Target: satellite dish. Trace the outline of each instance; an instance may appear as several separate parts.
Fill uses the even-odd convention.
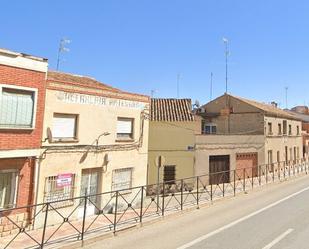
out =
[[[48,126],[47,131],[47,139],[49,143],[52,143],[52,139],[53,141],[52,137],[52,133],[50,128]]]

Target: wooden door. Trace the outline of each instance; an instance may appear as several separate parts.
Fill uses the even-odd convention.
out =
[[[230,181],[230,159],[229,155],[221,155],[219,156],[210,156],[209,159],[209,165],[210,179],[210,183],[213,184],[220,184],[224,182],[227,183]]]

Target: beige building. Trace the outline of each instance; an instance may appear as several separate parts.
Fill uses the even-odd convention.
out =
[[[151,108],[149,128],[149,147],[148,154],[149,158],[148,163],[148,184],[153,184],[157,183],[158,177],[158,167],[156,163],[156,159],[159,155],[164,157],[164,161],[162,166],[159,170],[159,181],[173,181],[177,179],[194,176],[194,155],[195,135],[200,131],[200,124],[199,117],[197,118],[191,113],[192,108],[190,99],[151,99]]]
[[[196,174],[198,175],[219,172],[219,171],[240,169],[245,168],[250,168],[266,164],[272,165],[278,162],[284,162],[288,163],[302,158],[303,152],[301,129],[301,121],[294,116],[278,108],[274,103],[270,105],[226,94],[212,101],[198,109],[197,111],[202,118],[202,133],[196,137]]]
[[[104,192],[129,188],[146,184],[147,175],[148,123],[149,97],[125,92],[109,86],[88,77],[49,71],[47,78],[46,103],[44,119],[42,154],[41,158],[38,194],[37,203],[49,202],[86,195],[92,195]],[[87,209],[87,214],[92,214],[98,211],[96,207],[113,209],[113,202],[106,204],[104,198],[109,199],[111,194],[93,198]],[[62,213],[65,207],[69,211],[75,208],[76,202],[67,201],[54,204],[56,208],[61,208]],[[75,216],[82,216],[83,208],[81,207],[75,212]]]

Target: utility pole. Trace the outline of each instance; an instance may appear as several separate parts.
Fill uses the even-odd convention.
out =
[[[225,45],[225,72],[226,70],[225,75],[225,79],[226,87],[225,92],[227,95],[228,89],[228,58],[229,54],[228,45],[228,40],[227,38],[223,38],[223,41]]]
[[[212,96],[213,86],[213,74],[211,71],[210,78],[210,102],[212,100]]]
[[[285,90],[285,97],[286,105],[286,109],[288,109],[288,88],[286,85]]]
[[[71,40],[64,38],[62,38],[59,43],[58,53],[57,58],[57,65],[56,69],[57,71],[59,70],[60,60],[61,58],[60,57],[61,53],[65,52],[69,52],[70,51],[69,48],[66,47],[66,45],[71,43]]]

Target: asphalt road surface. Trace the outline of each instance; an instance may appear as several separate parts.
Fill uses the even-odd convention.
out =
[[[134,230],[123,232],[111,238],[104,239],[93,244],[83,247],[97,249],[101,248],[124,249],[167,249],[171,248],[180,249],[270,249],[283,249],[287,248],[304,249],[309,249],[309,176],[304,176],[284,182],[272,184],[252,191],[247,194],[242,194],[235,197],[221,200],[202,208],[167,218],[163,220]]]

